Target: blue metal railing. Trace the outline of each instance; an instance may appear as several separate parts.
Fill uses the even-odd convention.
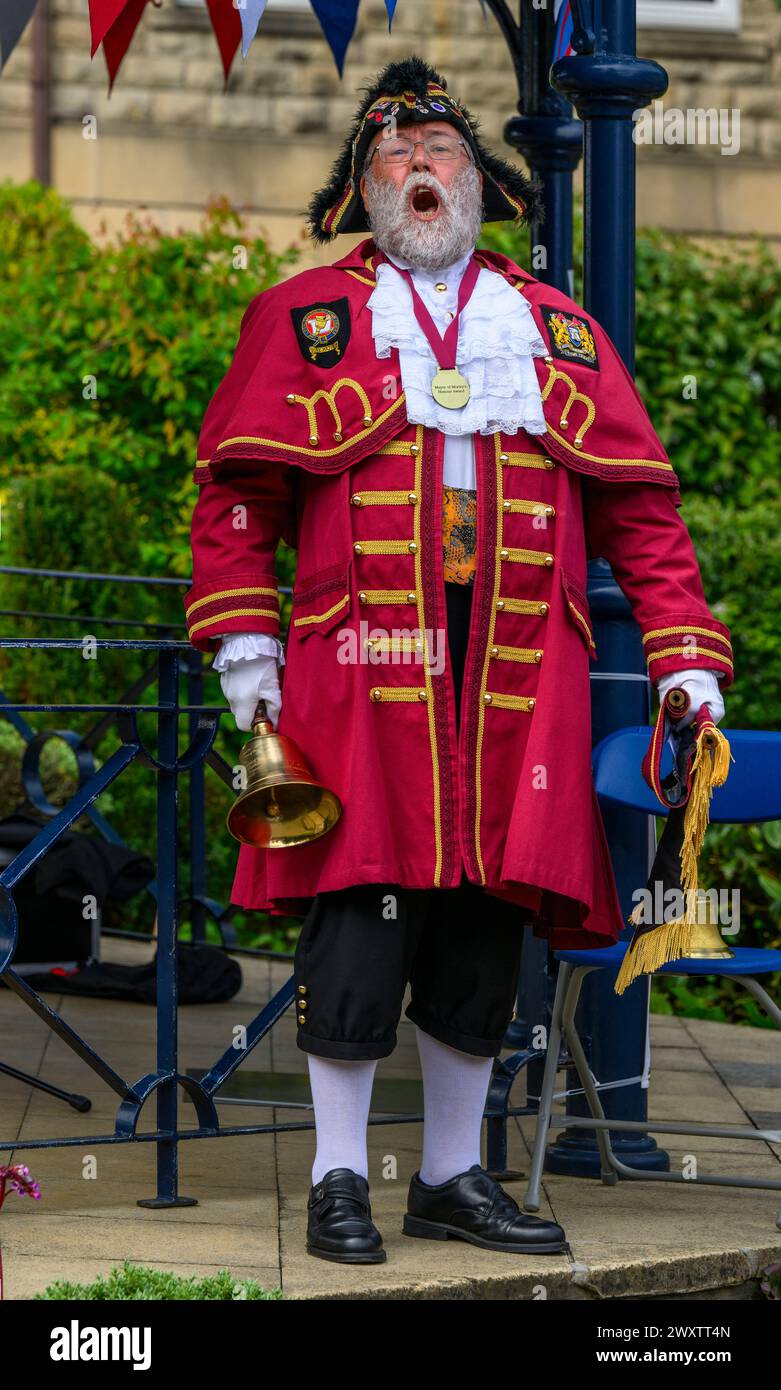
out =
[[[152,1141],[157,1147],[157,1195],[140,1201],[140,1205],[173,1206],[192,1202],[178,1193],[178,1143],[190,1139],[314,1129],[314,1120],[238,1126],[222,1126],[215,1106],[218,1092],[294,1001],[293,974],[247,1025],[242,1048],[232,1040],[214,1064],[198,1079],[180,1069],[178,1052],[176,947],[181,906],[189,903],[193,942],[204,942],[206,913],[216,921],[224,947],[233,953],[240,950],[229,918],[234,910],[211,899],[206,893],[205,772],[207,764],[233,789],[234,771],[213,746],[225,707],[203,705],[203,658],[188,642],[160,636],[150,639],[95,638],[96,650],[136,652],[151,659],[142,674],[116,703],[16,703],[0,690],[0,718],[8,719],[25,739],[24,787],[32,803],[48,819],[33,840],[0,873],[0,978],[120,1098],[113,1133],[61,1138],[0,1141],[0,1150]],[[134,763],[149,769],[157,778],[156,881],[148,887],[157,903],[156,1010],[156,1069],[133,1082],[120,1075],[97,1050],[30,986],[13,967],[19,924],[12,891],[79,818],[86,814],[102,837],[123,844],[118,832],[96,807],[99,797]],[[536,1053],[521,1051],[497,1064],[487,1105],[489,1167],[501,1171],[506,1159],[506,1118],[535,1113],[536,1106],[509,1107],[509,1093],[517,1073]],[[57,808],[46,799],[38,767],[41,749],[52,735],[63,739],[75,752],[79,769],[79,786],[63,807]],[[189,777],[190,893],[182,899],[179,892],[178,831],[179,777]],[[34,732],[24,716],[33,712],[98,713],[103,717],[84,735],[68,730]],[[0,638],[0,650],[82,651],[82,638],[20,638]],[[111,576],[81,572],[66,576],[96,582],[145,582],[188,587],[189,580],[143,580],[137,576]],[[177,1124],[177,1089],[180,1085],[195,1107],[196,1127],[180,1129]],[[158,1124],[153,1132],[137,1133],[140,1111],[154,1091]],[[120,743],[98,768],[92,750],[114,725]],[[139,715],[155,714],[157,722],[156,752],[146,746],[139,728]],[[371,1117],[371,1124],[416,1123],[424,1117],[420,1113]],[[0,569],[0,573],[64,577],[63,571]],[[172,631],[184,624],[130,621],[130,625]],[[188,746],[179,752],[180,719],[187,716]],[[289,954],[244,949],[243,953],[290,960]],[[141,703],[141,695],[156,683],[155,702]],[[186,683],[186,703],[179,702],[182,676]],[[15,617],[30,617],[32,612],[12,610]]]

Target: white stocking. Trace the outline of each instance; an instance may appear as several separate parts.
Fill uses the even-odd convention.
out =
[[[438,1185],[467,1170],[474,1164],[481,1162],[481,1126],[494,1058],[478,1057],[462,1052],[439,1041],[416,1026],[416,1039],[420,1057],[424,1094],[424,1134],[420,1179],[425,1184]]]
[[[368,1179],[367,1126],[374,1076],[377,1060],[348,1060],[325,1058],[307,1052],[310,1083],[315,1113],[317,1148],[312,1170],[312,1182],[314,1186],[331,1168],[346,1167]]]

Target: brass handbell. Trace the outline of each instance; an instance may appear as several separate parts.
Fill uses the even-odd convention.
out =
[[[336,824],[342,813],[342,807],[337,795],[318,784],[307,762],[295,741],[276,732],[267,718],[265,703],[260,701],[252,725],[252,736],[241,751],[239,762],[246,776],[246,787],[238,796],[227,817],[227,828],[238,841],[258,848],[273,849],[301,845],[322,836]]]
[[[688,958],[715,960],[733,958],[735,953],[727,944],[719,929],[718,924],[713,918],[710,900],[701,888],[697,893],[697,920],[693,927],[691,947],[687,953]]]

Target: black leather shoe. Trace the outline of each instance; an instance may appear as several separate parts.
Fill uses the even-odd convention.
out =
[[[382,1247],[382,1237],[372,1221],[367,1179],[348,1168],[343,1167],[329,1170],[317,1184],[311,1188],[308,1203],[307,1250],[311,1255],[338,1262],[351,1263],[380,1263],[387,1259],[386,1251]]]
[[[441,1185],[431,1186],[421,1183],[418,1171],[413,1176],[410,1183],[407,1212],[404,1218],[403,1230],[406,1235],[434,1240],[461,1239],[486,1249],[529,1254],[568,1252],[570,1248],[563,1229],[557,1224],[524,1213],[517,1204],[478,1163]]]

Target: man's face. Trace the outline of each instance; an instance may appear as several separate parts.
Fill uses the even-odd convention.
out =
[[[443,136],[452,141],[461,141],[460,133],[448,122],[427,122],[400,126],[396,132],[378,131],[369,148],[360,186],[375,241],[384,251],[407,260],[410,264],[433,270],[449,265],[472,248],[479,234],[482,217],[482,174],[477,170],[464,143],[458,145],[456,158],[438,160],[435,149],[429,154],[422,143],[417,143],[409,163],[386,163],[376,151],[385,142],[398,137],[416,142]]]

